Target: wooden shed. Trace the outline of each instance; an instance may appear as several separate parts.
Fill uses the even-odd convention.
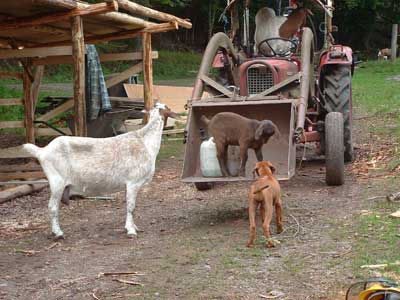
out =
[[[24,105],[24,119],[17,121],[8,121],[0,120],[0,128],[25,128],[26,142],[35,143],[35,138],[46,128],[39,128],[34,125],[35,108],[38,101],[39,89],[45,65],[69,63],[74,65],[74,91],[73,98],[38,119],[46,121],[63,112],[73,109],[74,115],[74,135],[81,136],[87,136],[85,92],[85,43],[89,44],[142,37],[142,52],[104,54],[99,57],[101,61],[129,60],[136,61],[133,66],[106,81],[107,88],[125,80],[135,74],[143,72],[143,84],[144,104],[147,109],[153,106],[153,98],[152,59],[157,57],[157,52],[152,51],[151,40],[151,34],[184,28],[190,29],[192,25],[189,21],[145,7],[128,0],[106,0],[102,3],[90,4],[81,1],[65,0],[20,0],[16,1],[0,1],[0,59],[18,59],[22,67],[20,72],[0,72],[0,79],[9,78],[16,78],[23,81],[23,99],[0,99],[0,105]],[[0,158],[20,157],[24,156],[14,150],[0,149]]]

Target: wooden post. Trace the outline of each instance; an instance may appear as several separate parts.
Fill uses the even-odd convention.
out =
[[[34,128],[33,122],[34,118],[34,102],[32,96],[32,84],[31,77],[29,73],[30,68],[30,64],[27,63],[23,73],[23,80],[24,102],[24,113],[25,115],[24,124],[26,132],[26,143],[35,143]]]
[[[397,46],[398,28],[398,24],[393,24],[392,27],[392,31],[391,48],[391,62],[395,62],[396,61],[397,53]]]
[[[87,136],[86,117],[85,87],[85,53],[84,44],[83,25],[81,16],[77,16],[72,18],[72,47],[73,51],[74,71],[74,96],[75,126],[75,136]]]
[[[144,90],[144,108],[148,111],[154,107],[153,96],[153,72],[152,59],[151,34],[146,32],[142,34],[143,58],[143,74],[144,80],[143,84]],[[145,115],[145,118],[143,120],[144,123],[147,123],[148,119],[148,115]]]

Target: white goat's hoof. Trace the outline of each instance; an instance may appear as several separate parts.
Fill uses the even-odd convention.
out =
[[[128,231],[127,234],[129,238],[133,238],[138,236],[137,235],[136,231]]]
[[[53,232],[54,238],[55,241],[64,240],[65,239],[63,233],[59,234],[54,234]]]

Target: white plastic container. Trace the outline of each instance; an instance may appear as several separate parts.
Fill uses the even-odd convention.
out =
[[[217,156],[216,146],[212,137],[209,140],[203,141],[200,147],[200,165],[201,171],[204,177],[221,177],[222,174]],[[238,176],[240,165],[240,152],[238,146],[229,146],[227,156],[228,154],[227,164],[228,170],[231,176]]]
[[[207,140],[202,142],[200,148],[200,168],[203,176],[206,177],[221,177],[222,175],[217,157],[216,146],[214,142],[212,136],[211,138]]]

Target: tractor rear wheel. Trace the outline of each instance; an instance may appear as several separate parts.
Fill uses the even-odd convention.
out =
[[[197,190],[200,191],[208,190],[212,188],[213,184],[209,182],[195,182],[194,184]]]
[[[329,65],[323,77],[323,92],[325,103],[324,107],[327,112],[341,112],[344,120],[344,148],[345,146],[344,158],[346,162],[352,161],[353,157],[352,130],[351,94],[351,70],[350,66],[338,65],[330,66]]]
[[[325,146],[326,174],[326,183],[329,185],[342,185],[344,182],[344,156],[343,121],[343,117],[341,113],[337,112],[331,112],[326,115],[325,122]]]

